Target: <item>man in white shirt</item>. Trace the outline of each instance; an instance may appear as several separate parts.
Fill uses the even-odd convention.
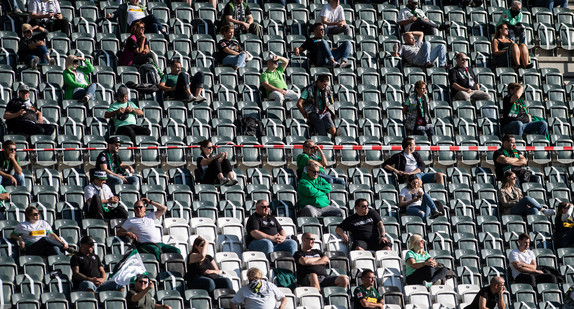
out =
[[[325,28],[325,34],[332,35],[342,33],[346,35],[351,35],[350,27],[346,23],[343,7],[340,4],[340,0],[329,0],[328,3],[324,5],[316,21],[318,23],[322,23]]]
[[[84,195],[86,202],[86,218],[106,219],[123,218],[127,218],[128,216],[127,210],[121,206],[117,205],[119,198],[113,194],[111,188],[106,184],[107,176],[106,171],[95,171],[92,179],[92,183],[84,188]],[[117,207],[110,207],[113,203]]]
[[[167,206],[160,204],[147,198],[143,198],[134,204],[134,213],[135,217],[126,220],[118,231],[118,237],[127,237],[133,239],[137,249],[142,253],[150,253],[155,255],[158,261],[160,260],[161,253],[181,253],[179,249],[170,245],[162,243],[161,234],[155,226],[155,219],[158,219],[165,214],[167,210]],[[146,215],[146,205],[154,206],[157,210],[151,212]]]
[[[405,32],[403,35],[404,44],[399,47],[398,42],[393,48],[394,56],[401,57],[409,64],[429,68],[433,66],[433,62],[438,59],[439,66],[449,69],[446,62],[446,46],[443,44],[439,44],[435,47],[431,49],[431,45],[430,42],[423,42],[424,33],[420,31],[414,31],[412,32]]]
[[[432,21],[427,18],[422,10],[418,8],[418,0],[409,0],[407,4],[404,8],[400,10],[398,17],[398,24],[404,27],[404,32],[415,31],[420,31],[428,35],[434,35],[438,34],[438,31],[442,31],[448,29],[450,25],[443,24],[438,26]]]
[[[278,289],[276,285],[267,281],[262,279],[262,272],[257,268],[250,268],[247,273],[249,283],[240,289],[231,300],[230,305],[232,309],[237,309],[239,305],[244,305],[243,308],[248,309],[276,309],[274,308],[284,309],[287,302],[285,295]],[[276,306],[276,302],[280,302],[279,308]]]
[[[557,278],[552,274],[539,269],[537,265],[536,258],[532,250],[529,249],[530,243],[530,238],[528,234],[523,233],[518,236],[518,246],[516,249],[512,250],[509,256],[510,265],[515,283],[524,283],[532,285],[535,289],[538,283],[557,283]]]
[[[70,36],[70,22],[63,17],[58,0],[32,0],[29,4],[28,10],[29,14],[28,21],[32,26],[39,25],[47,29],[51,32],[58,30],[60,30],[67,35]]]

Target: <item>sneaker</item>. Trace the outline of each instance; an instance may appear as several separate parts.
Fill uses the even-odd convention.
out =
[[[232,178],[229,182],[230,187],[231,186],[235,186],[234,185],[238,184],[238,179],[236,178]]]
[[[440,211],[436,210],[432,212],[430,218],[433,219],[434,219],[438,217],[443,215],[444,214]]]
[[[332,62],[332,67],[335,68],[340,67],[341,66],[339,62],[334,62],[333,64]]]
[[[70,255],[75,254],[78,252],[74,247],[69,246],[67,250],[66,250]]]
[[[192,94],[188,94],[190,95],[187,95],[187,97],[181,100],[182,102],[187,103],[195,100],[195,98]]]
[[[222,177],[224,178],[220,179],[220,185],[222,186],[226,185],[230,180],[226,177]]]
[[[206,98],[200,94],[195,97],[195,102],[202,102],[206,100]]]
[[[426,68],[432,68],[433,66],[434,65],[430,62],[427,62],[425,65]]]
[[[351,64],[347,62],[342,62],[344,63],[341,63],[340,67],[343,68],[350,68],[351,66]]]
[[[31,62],[30,67],[31,65],[31,69],[36,70],[37,68],[37,66],[40,61],[41,60],[37,57],[35,57]]]
[[[554,215],[555,214],[555,210],[551,209],[545,209],[542,211],[545,216],[550,217]]]
[[[428,289],[430,289],[432,287],[433,283],[431,282],[423,281],[423,285]]]
[[[89,104],[88,103],[91,98],[91,95],[87,94],[82,98],[82,102],[85,104]]]
[[[530,63],[524,67],[527,69],[529,69],[534,67],[534,63],[530,62],[532,63]]]
[[[444,23],[438,27],[439,32],[440,31],[443,31],[449,29],[450,27],[450,25],[445,23]]]
[[[51,58],[49,61],[49,65],[55,65],[56,62],[54,58]]]

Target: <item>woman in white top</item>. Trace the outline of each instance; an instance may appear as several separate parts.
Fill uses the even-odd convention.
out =
[[[416,175],[409,175],[407,178],[407,184],[401,191],[399,197],[399,207],[406,207],[406,214],[411,215],[418,216],[424,219],[430,215],[432,219],[442,215],[442,212],[439,211],[431,197],[422,190],[422,180]]]
[[[325,4],[316,20],[317,23],[322,23],[325,27],[325,34],[333,35],[336,34],[343,33],[346,35],[351,35],[350,27],[346,23],[343,7],[340,5],[339,0],[329,0],[329,3]]]

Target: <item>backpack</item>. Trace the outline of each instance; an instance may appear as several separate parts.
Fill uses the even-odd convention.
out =
[[[240,120],[241,127],[243,134],[243,135],[247,135],[256,137],[258,138],[264,135],[264,127],[262,122],[260,119],[249,116],[245,116],[247,117],[242,117]]]
[[[275,268],[273,269],[275,276],[274,283],[279,287],[285,287],[290,289],[293,291],[296,287],[296,279],[294,274],[290,270],[281,268]]]
[[[141,76],[142,76],[142,84],[147,84],[145,83],[156,85],[160,84],[161,78],[156,67],[153,63],[145,63],[139,67],[139,71]]]

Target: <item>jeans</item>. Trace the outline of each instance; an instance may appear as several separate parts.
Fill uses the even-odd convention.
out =
[[[434,136],[435,134],[434,127],[430,127],[427,129],[422,130],[417,128],[416,128],[413,130],[407,130],[407,134],[410,135],[421,135],[427,137],[429,140],[430,141],[433,135]]]
[[[124,184],[123,180],[120,178],[114,175],[108,174],[107,177],[108,177],[107,182],[108,185],[116,195],[118,193],[114,191],[115,190],[115,186],[118,185]],[[135,186],[138,191],[140,188],[139,184],[139,180],[137,176],[123,176],[127,179],[127,184],[130,184]]]
[[[417,177],[424,183],[435,183],[434,176],[435,178],[436,173],[416,173]]]
[[[31,63],[33,59],[38,58],[40,63],[48,63],[47,55],[48,57],[49,55],[49,51],[45,45],[40,45],[42,46],[38,46],[34,49],[33,53],[28,56],[25,60],[26,65]]]
[[[343,217],[345,213],[343,210],[337,207],[333,206],[320,207],[316,207],[312,205],[307,205],[300,210],[300,216],[305,217],[315,217],[313,218],[322,217]]]
[[[26,185],[25,178],[23,174],[13,174],[15,175],[11,175],[16,179],[17,185],[18,186],[26,187]],[[10,179],[6,178],[2,178],[2,180],[1,185],[5,187],[10,186],[14,185],[13,184]]]
[[[446,48],[442,43],[431,50],[431,46],[430,42],[423,42],[421,47],[414,60],[413,64],[419,66],[423,66],[427,63],[433,63],[438,57],[439,66],[446,66]]]
[[[331,60],[340,61],[344,61],[346,62],[351,52],[351,42],[347,41],[342,42],[339,46],[331,50],[327,41],[323,39],[317,50],[316,55],[315,64],[318,66],[331,66]]]
[[[326,112],[323,117],[324,118],[320,118],[318,114],[313,112],[309,114],[309,117],[307,121],[308,125],[315,130],[316,134],[322,136],[327,136],[328,134],[328,130],[331,128],[335,127],[335,126],[331,118],[331,116],[330,112]]]
[[[479,90],[471,90],[470,92],[462,91],[458,91],[454,97],[453,96],[453,100],[461,100],[470,101],[471,99],[478,100],[491,100],[491,96],[486,92]]]
[[[185,72],[181,72],[178,76],[176,87],[175,91],[166,93],[168,96],[172,97],[177,100],[187,99],[187,95],[184,90],[189,88],[193,96],[199,88],[203,88],[205,76],[203,72],[197,72],[193,77],[190,82],[189,74]]]
[[[284,95],[278,91],[272,91],[268,96],[269,99],[277,102],[281,103],[285,100],[292,101],[296,101],[300,98],[299,97],[295,91],[291,90],[287,90],[285,95]]]
[[[335,35],[341,33],[345,34],[346,35],[351,35],[351,30],[349,26],[347,25],[345,25],[341,27],[337,26],[325,26],[326,30],[326,35]]]
[[[211,295],[216,288],[223,288],[232,289],[233,285],[230,279],[222,276],[222,277],[214,279],[206,276],[202,276],[198,277],[190,278],[187,283],[187,289],[201,289],[206,290]]]
[[[548,130],[548,126],[547,122],[543,121],[537,121],[526,123],[519,121],[512,121],[506,125],[502,128],[502,132],[508,134],[513,134],[521,137],[524,134],[529,134],[533,133],[535,134],[546,135]]]
[[[106,291],[110,291],[119,290],[123,287],[119,285],[115,282],[110,280],[111,281],[106,281],[99,286],[99,287],[94,284],[93,282],[89,281],[86,280],[81,282],[78,287],[78,291],[86,291],[90,290],[94,292]]]
[[[48,236],[46,236],[35,242],[27,246],[26,247],[26,254],[40,256],[59,255],[63,253],[64,249],[62,244],[56,240]]]
[[[89,95],[91,99],[95,97],[95,93],[97,89],[97,84],[93,83],[84,88],[78,88],[74,89],[73,98],[77,100],[81,99],[87,95]]]
[[[279,244],[275,244],[267,239],[257,239],[259,240],[254,240],[249,244],[248,249],[252,251],[259,251],[265,253],[268,259],[271,252],[280,251],[288,251],[293,255],[297,250],[297,241],[290,239],[285,239],[283,243]]]
[[[331,184],[337,184],[346,185],[346,183],[344,179],[342,178],[337,178],[333,176],[325,174],[326,173],[319,173],[318,176],[325,179],[326,180]]]
[[[511,214],[516,215],[536,215],[542,208],[542,207],[536,200],[529,196],[525,196],[511,208]]]
[[[228,66],[240,68],[245,67],[247,54],[245,53],[241,53],[238,55],[228,55],[223,59],[222,64],[224,66]]]
[[[429,216],[431,212],[436,212],[437,210],[436,206],[434,202],[430,196],[426,193],[424,193],[422,198],[422,202],[420,206],[411,206],[407,208],[406,213],[408,215],[412,215],[421,217],[423,219]]]

